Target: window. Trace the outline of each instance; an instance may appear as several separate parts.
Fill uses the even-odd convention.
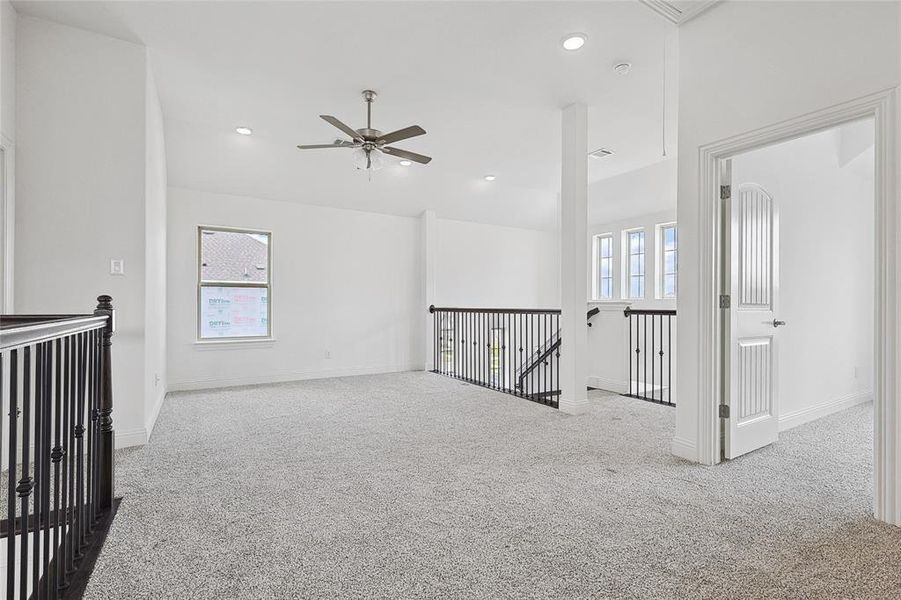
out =
[[[626,288],[628,293],[627,297],[631,299],[637,299],[644,298],[645,292],[645,234],[644,230],[635,230],[625,232],[628,251],[627,269]]]
[[[267,232],[200,226],[198,230],[199,262],[198,269],[198,336],[199,340],[218,339],[267,338],[271,336],[270,286],[271,282],[271,234]]]
[[[658,226],[659,268],[659,297],[666,299],[675,298],[677,293],[677,272],[678,268],[677,241],[677,229],[676,224],[666,224]]]
[[[595,292],[594,297],[598,299],[613,299],[613,239],[611,234],[603,234],[594,237],[595,257]]]

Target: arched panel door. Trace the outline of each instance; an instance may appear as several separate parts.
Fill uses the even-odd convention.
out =
[[[725,457],[733,458],[772,443],[778,438],[778,390],[776,374],[779,322],[777,315],[779,284],[778,275],[778,214],[774,199],[763,187],[752,183],[743,183],[733,188],[728,200],[730,219],[728,230],[730,286],[728,369],[728,394],[729,414],[725,440]]]

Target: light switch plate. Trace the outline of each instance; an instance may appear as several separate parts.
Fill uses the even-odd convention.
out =
[[[124,259],[110,259],[110,275],[124,275]]]

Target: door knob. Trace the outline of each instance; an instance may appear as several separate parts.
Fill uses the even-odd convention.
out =
[[[772,323],[774,328],[776,328],[780,326],[785,326],[786,322],[783,320],[778,320],[774,319]]]

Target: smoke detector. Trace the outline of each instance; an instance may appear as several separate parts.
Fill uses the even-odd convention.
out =
[[[613,151],[606,148],[600,148],[596,150],[589,153],[589,157],[593,158],[598,159],[604,158],[614,154]]]
[[[613,69],[616,74],[622,76],[628,75],[631,71],[632,67],[632,64],[628,62],[622,62],[614,65]]]

